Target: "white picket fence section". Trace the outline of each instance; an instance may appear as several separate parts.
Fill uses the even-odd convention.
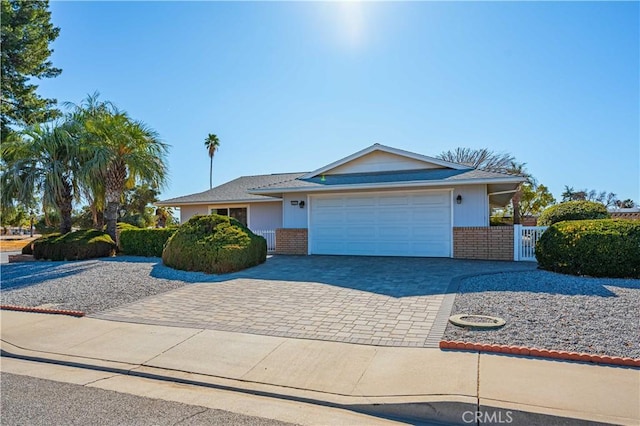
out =
[[[542,226],[530,226],[514,225],[514,261],[536,261],[535,252],[535,246],[542,234],[548,227]]]
[[[275,230],[252,230],[253,233],[257,235],[261,236],[265,238],[267,243],[267,253],[271,253],[275,252],[276,245]]]

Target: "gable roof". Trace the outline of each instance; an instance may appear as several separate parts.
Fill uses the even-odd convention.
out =
[[[276,185],[281,182],[287,182],[296,179],[305,173],[286,173],[282,174],[278,174],[247,176],[240,177],[236,179],[203,192],[174,198],[154,203],[159,206],[169,206],[198,204],[232,203],[239,202],[281,201],[280,199],[269,196],[250,193],[249,189],[267,185]]]
[[[426,164],[457,170],[469,169],[468,166],[450,162],[403,150],[383,145],[377,143],[364,149],[325,166],[308,173],[302,176],[301,179],[310,179],[320,175],[325,174],[345,164],[372,153],[378,151],[396,155],[402,157],[404,157],[422,162]]]
[[[286,173],[264,175],[244,176],[202,192],[157,202],[157,206],[170,206],[280,201],[284,192],[306,192],[379,189],[439,187],[455,185],[478,184],[487,184],[505,191],[516,188],[518,184],[525,181],[524,177],[472,168],[464,165],[445,161],[378,144],[374,145],[312,172]],[[377,151],[407,158],[424,163],[425,168],[371,172],[326,174],[332,170],[345,171],[344,165]]]
[[[284,181],[277,182],[250,189],[253,194],[280,194],[286,192],[309,192],[339,190],[355,188],[387,188],[411,186],[448,186],[458,184],[508,183],[515,184],[525,181],[524,177],[475,169],[466,168],[462,170],[443,169],[410,170],[394,172],[364,173],[359,173],[336,175],[324,175],[306,179],[307,174]]]

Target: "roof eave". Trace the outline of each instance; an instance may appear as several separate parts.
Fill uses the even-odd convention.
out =
[[[271,197],[271,199],[238,199],[226,200],[206,201],[178,202],[171,202],[171,200],[161,201],[154,203],[155,206],[164,207],[170,207],[175,206],[175,207],[191,205],[212,205],[221,204],[244,203],[253,203],[276,202],[282,202],[282,199],[275,197]],[[262,194],[255,194],[258,195],[264,195]]]
[[[423,181],[412,181],[358,184],[336,185],[317,187],[289,187],[249,190],[250,194],[263,195],[274,193],[289,193],[339,191],[353,189],[389,189],[405,187],[435,187],[465,185],[480,184],[503,183],[509,183],[518,184],[524,182],[525,178],[513,176],[513,177],[498,178],[453,180]]]

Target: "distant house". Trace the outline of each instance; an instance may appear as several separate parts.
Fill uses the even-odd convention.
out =
[[[523,177],[485,171],[382,145],[376,144],[311,172],[262,175],[241,177],[206,191],[158,202],[159,206],[180,207],[181,223],[196,214],[216,213],[233,217],[256,231],[274,230],[276,235],[275,248],[276,253],[292,254],[407,256],[513,259],[513,231],[511,227],[489,227],[490,208],[507,205]]]
[[[616,219],[623,219],[640,220],[640,208],[635,207],[633,208],[612,208],[608,209],[609,212],[612,218]]]

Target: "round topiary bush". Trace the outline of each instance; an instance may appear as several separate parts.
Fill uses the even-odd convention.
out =
[[[604,205],[600,203],[589,201],[570,201],[554,205],[544,210],[541,214],[537,221],[538,226],[549,226],[562,221],[575,220],[602,219],[609,219],[610,215]]]
[[[624,220],[579,220],[557,223],[548,228],[541,237],[536,246],[535,252],[538,263],[541,268],[557,272],[576,275],[585,275],[597,277],[623,277],[640,278],[640,221]]]
[[[33,246],[33,254],[35,259],[61,260],[79,260],[93,258],[114,256],[116,245],[109,235],[101,231],[92,229],[90,230],[82,230],[68,233],[63,235],[59,234],[51,234],[40,238],[34,241]]]
[[[266,259],[267,248],[265,239],[252,233],[249,229],[234,219],[224,216],[214,214],[207,216],[197,215],[181,226],[168,240],[162,254],[163,263],[172,268],[190,271],[200,271],[208,273],[226,273],[240,270],[263,263]]]

